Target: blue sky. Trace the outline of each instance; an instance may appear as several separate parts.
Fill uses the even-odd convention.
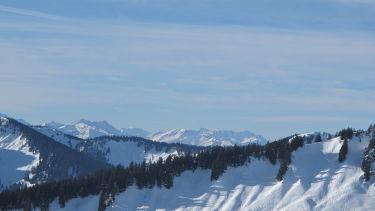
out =
[[[344,127],[365,128],[375,120],[375,1],[367,0],[314,0],[285,1],[217,0],[68,0],[64,1],[48,0],[33,1],[1,0],[0,5],[0,86],[1,91],[0,112],[37,124],[50,121],[70,122],[83,117],[92,120],[106,120],[119,127],[138,127],[153,131],[182,127],[196,129],[200,127],[239,130],[250,130],[270,138],[283,137],[292,133],[314,131],[312,130],[334,132]]]

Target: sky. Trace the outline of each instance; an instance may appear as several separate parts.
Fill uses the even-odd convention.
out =
[[[39,124],[52,121],[67,123],[82,118],[93,120],[106,120],[118,127],[137,127],[152,131],[180,128],[197,129],[201,128],[238,130],[249,130],[273,139],[296,133],[315,131],[335,132],[345,127],[366,129],[375,119],[375,0],[268,0],[262,1],[242,0],[31,0],[0,0],[0,112],[16,118],[22,118],[34,124]]]

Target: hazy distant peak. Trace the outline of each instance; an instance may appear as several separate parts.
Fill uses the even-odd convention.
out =
[[[189,130],[182,128],[177,129],[169,130],[159,132],[154,134],[150,136],[150,139],[161,142],[172,143],[182,143],[191,145],[206,146],[224,146],[241,145],[245,145],[254,142],[262,144],[266,143],[267,141],[263,136],[255,134],[249,131],[236,132],[229,130],[222,130],[214,129],[212,130],[204,128],[200,128],[199,130]]]
[[[46,126],[54,128],[58,128],[59,127],[64,126],[64,124],[53,121],[51,121],[51,122],[43,124],[42,125],[42,126]]]

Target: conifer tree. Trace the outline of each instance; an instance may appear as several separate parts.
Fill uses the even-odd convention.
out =
[[[340,147],[339,155],[339,159],[338,157],[339,162],[343,162],[346,158],[346,155],[348,151],[348,141],[349,140],[345,139],[341,148]]]
[[[319,133],[315,139],[315,142],[322,142],[322,139],[320,134]]]

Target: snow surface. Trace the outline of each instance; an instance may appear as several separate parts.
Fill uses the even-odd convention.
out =
[[[337,138],[317,143],[307,144],[292,154],[292,162],[282,182],[277,182],[275,178],[280,164],[272,165],[268,161],[254,159],[246,166],[235,168],[230,168],[216,181],[210,181],[210,171],[198,169],[194,173],[190,171],[185,172],[179,177],[175,178],[173,187],[169,189],[161,188],[144,189],[140,190],[133,186],[129,188],[124,192],[116,196],[115,201],[107,210],[115,211],[138,210],[269,210],[374,210],[375,204],[375,190],[374,177],[368,182],[364,182],[362,177],[363,173],[360,168],[364,150],[369,141],[369,137],[363,136],[349,141],[349,151],[347,155],[347,160],[342,163],[338,163],[338,153],[343,141]],[[95,200],[91,197],[89,198],[72,200],[67,203],[67,210],[95,210]],[[53,202],[52,210],[59,210],[57,202]]]

